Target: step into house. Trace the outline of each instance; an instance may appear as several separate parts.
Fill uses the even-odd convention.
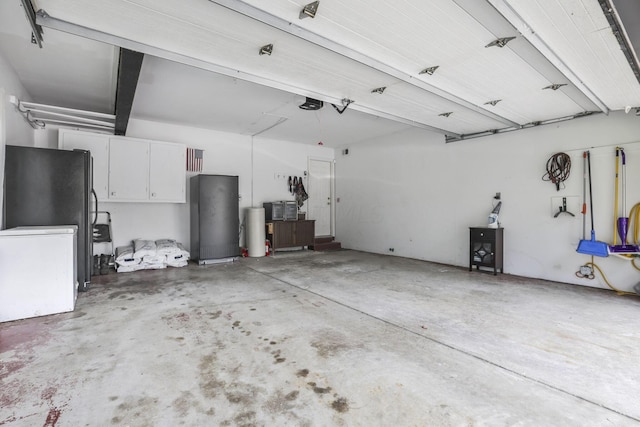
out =
[[[336,242],[333,236],[316,236],[314,240],[314,244],[307,247],[311,250],[317,251],[340,250],[341,248],[341,242]]]

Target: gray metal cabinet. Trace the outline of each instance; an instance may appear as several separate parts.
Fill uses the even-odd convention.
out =
[[[239,240],[239,203],[238,176],[216,175],[198,175],[190,178],[190,233],[191,239],[190,252],[192,259],[197,260],[200,265],[240,256]]]

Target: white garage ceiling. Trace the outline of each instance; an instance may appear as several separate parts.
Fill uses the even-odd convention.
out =
[[[399,2],[320,0],[314,17],[299,18],[307,1],[209,0],[104,0],[96,3],[79,0],[34,0],[44,32],[43,50],[31,47],[19,54],[3,39],[0,49],[18,71],[33,100],[77,108],[93,103],[95,111],[113,111],[114,64],[117,58],[110,44],[146,53],[131,113],[133,117],[311,143],[322,141],[331,146],[414,127],[429,129],[445,134],[450,140],[531,126],[572,117],[640,107],[640,85],[637,74],[637,54],[632,50],[622,51],[620,41],[631,47],[638,22],[616,36],[617,25],[630,4],[621,4],[618,11],[604,0],[434,0],[427,3],[417,0]],[[325,102],[324,108],[314,112],[297,109],[305,95]],[[46,68],[46,78],[28,65],[32,59],[57,65]],[[25,19],[26,29],[8,29],[1,35],[30,37],[30,31]],[[66,37],[92,46],[84,47],[57,41]],[[93,87],[73,75],[94,75]],[[20,2],[12,0],[0,8],[20,7]],[[265,45],[273,45],[271,54],[258,53]],[[47,82],[69,87],[56,96],[56,85]]]

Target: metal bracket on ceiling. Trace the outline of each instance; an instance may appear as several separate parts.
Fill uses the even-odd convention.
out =
[[[498,100],[492,100],[484,103],[484,105],[488,105],[495,106],[500,102],[501,102],[501,99],[496,99]]]
[[[435,71],[440,67],[438,65],[434,66],[428,67],[420,71],[419,74],[423,74],[432,75],[436,72]]]
[[[273,50],[273,44],[269,44],[262,46],[259,51],[259,55],[265,55],[265,54],[270,56],[272,54]]]
[[[543,121],[535,121],[516,127],[494,129],[468,134],[464,134],[455,136],[451,135],[447,135],[445,141],[447,143],[464,140],[482,137],[492,135],[515,131],[517,130],[524,129],[567,121],[578,118],[601,113],[598,111],[586,111],[572,116],[568,116],[545,120]]]
[[[551,84],[551,85],[544,87],[543,90],[545,90],[550,89],[555,91],[559,89],[560,87],[567,86],[567,84]]]
[[[319,1],[315,1],[313,2],[308,4],[304,6],[299,15],[299,19],[303,19],[308,17],[313,18],[315,18],[319,5]]]
[[[343,108],[342,109],[338,108],[335,104],[331,104],[338,113],[341,114],[345,111],[350,104],[354,102],[354,101],[351,100],[346,98],[343,98],[342,101]]]
[[[32,31],[31,38],[31,43],[38,44],[39,48],[42,48],[43,36],[43,30],[41,26],[36,23],[36,13],[33,5],[30,0],[21,0],[22,5],[28,21],[31,27]]]
[[[573,118],[579,118],[589,116],[595,113],[592,111],[585,111],[574,115]]]
[[[507,43],[516,38],[517,37],[502,37],[504,38],[499,38],[486,45],[485,48],[496,46],[500,48],[501,48],[507,45]]]

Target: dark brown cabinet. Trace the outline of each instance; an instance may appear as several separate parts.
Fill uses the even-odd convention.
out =
[[[315,220],[297,220],[295,221],[274,221],[266,223],[266,229],[267,239],[270,240],[272,248],[274,251],[280,248],[309,246],[314,244],[315,232]]]
[[[503,274],[503,228],[494,228],[470,227],[470,252],[469,271],[471,271],[474,264],[478,270],[482,267],[492,268],[495,276],[498,269]]]

